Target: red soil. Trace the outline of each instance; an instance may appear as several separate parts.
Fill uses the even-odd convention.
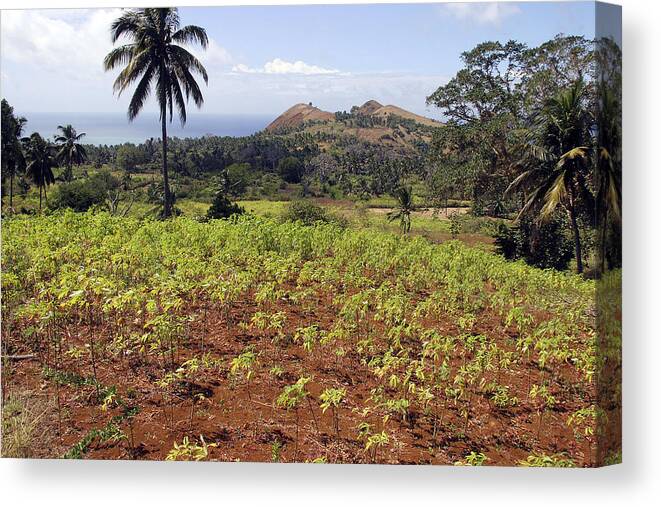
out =
[[[176,356],[177,364],[207,352],[222,362],[222,368],[199,373],[193,381],[182,381],[166,396],[155,382],[166,373],[154,355],[145,360],[138,352],[119,358],[103,351],[96,366],[99,383],[117,387],[119,397],[140,408],[131,425],[123,421],[120,428],[132,438],[118,441],[93,441],[84,457],[95,459],[164,459],[174,444],[186,436],[197,442],[201,434],[210,446],[208,460],[271,461],[274,441],[282,443],[281,462],[302,461],[323,457],[333,463],[359,463],[372,461],[358,437],[356,426],[366,419],[380,430],[381,416],[376,414],[363,417],[360,413],[377,382],[373,373],[361,363],[354,347],[341,359],[321,347],[308,354],[299,344],[275,342],[265,332],[238,326],[260,308],[248,297],[232,309],[230,326],[216,308],[194,305],[187,312],[195,317]],[[415,410],[407,423],[392,418],[386,427],[391,442],[377,452],[376,463],[451,464],[473,451],[486,453],[491,465],[514,465],[534,452],[549,454],[564,452],[580,466],[590,466],[590,443],[577,441],[565,422],[569,413],[590,403],[585,397],[584,382],[569,365],[545,371],[532,362],[506,373],[501,380],[520,401],[517,407],[499,411],[485,395],[476,395],[464,435],[465,422],[458,407],[449,402],[440,429],[434,438],[431,419]],[[57,408],[58,386],[44,377],[41,366],[48,361],[44,352],[31,360],[12,361],[3,371],[4,391],[30,391],[34,397],[47,397],[50,408],[39,424],[39,431],[48,436],[48,446],[37,450],[37,457],[59,457],[83,438],[88,431],[103,427],[120,409],[102,410],[93,386],[59,386],[59,417]],[[285,333],[290,339],[298,327],[314,324],[329,330],[337,317],[331,294],[317,294],[305,309],[288,301],[280,301],[269,310],[287,313]],[[302,375],[315,376],[308,386],[311,401],[298,410],[299,425],[297,446],[296,414],[275,407],[275,400],[284,387],[293,383]],[[254,343],[259,365],[250,384],[228,380],[230,361],[248,345]],[[544,375],[558,401],[557,408],[546,414],[539,432],[539,415],[528,396],[529,387]],[[475,332],[487,334],[503,348],[513,349],[513,331],[504,329],[498,317],[484,311],[478,318]],[[347,398],[339,409],[339,437],[334,431],[330,409],[323,415],[318,402],[320,392],[327,387],[346,387]],[[111,329],[99,323],[92,328],[79,324],[67,328],[68,345],[84,346],[94,335],[97,342],[110,341]],[[64,357],[58,369],[91,377],[93,367],[88,359]],[[5,349],[16,355],[27,350],[17,329],[4,337]],[[451,318],[424,323],[445,333],[458,332]],[[279,379],[268,371],[277,363],[285,372]],[[197,393],[203,393],[204,400],[196,400]],[[415,348],[420,344],[406,343]]]

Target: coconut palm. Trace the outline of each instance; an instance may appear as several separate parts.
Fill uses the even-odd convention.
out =
[[[39,187],[39,212],[42,208],[42,192],[47,204],[47,186],[55,182],[55,178],[53,172],[53,168],[57,166],[54,147],[51,143],[42,138],[38,133],[34,133],[29,137],[23,139],[25,148],[25,154],[27,162],[26,173],[31,180]]]
[[[532,143],[528,146],[528,157],[521,163],[525,170],[507,187],[506,194],[516,191],[525,191],[526,199],[518,218],[534,209],[539,209],[539,216],[542,221],[548,220],[559,206],[563,207],[567,213],[572,229],[578,273],[583,271],[581,242],[578,221],[578,214],[581,201],[589,207],[594,200],[587,187],[586,180],[591,156],[590,123],[589,114],[584,104],[585,85],[579,80],[570,88],[562,91],[556,96],[550,99],[542,110],[531,132]]]
[[[13,113],[13,109],[5,99],[2,99],[2,111],[1,152],[2,172],[3,176],[9,176],[10,181],[9,188],[9,209],[13,211],[13,194],[14,178],[25,170],[26,163],[20,140],[24,126],[27,121],[24,117],[16,117]]]
[[[55,141],[60,147],[57,156],[58,160],[66,165],[66,169],[63,175],[65,181],[69,182],[73,179],[72,168],[74,164],[79,165],[83,163],[87,160],[87,154],[83,146],[78,142],[87,134],[83,133],[78,134],[75,128],[71,124],[64,126],[61,125],[57,127],[61,134],[55,136]]]
[[[397,201],[397,207],[387,214],[387,218],[389,222],[400,220],[400,228],[405,235],[410,231],[411,225],[410,215],[414,210],[412,189],[409,187],[398,187],[393,193],[393,195]]]
[[[618,95],[605,83],[599,85],[599,103],[597,119],[597,148],[595,184],[597,223],[599,230],[600,264],[600,270],[605,270],[607,234],[609,227],[615,225],[620,226],[622,193],[621,186],[621,106]]]
[[[207,71],[199,61],[181,45],[198,44],[205,49],[209,43],[205,29],[192,25],[181,27],[177,8],[146,8],[126,11],[110,25],[113,44],[125,37],[129,42],[113,49],[104,59],[104,67],[107,71],[119,67],[123,67],[114,83],[114,91],[120,94],[137,81],[128,109],[128,118],[131,122],[142,109],[154,86],[159,107],[162,132],[162,164],[164,199],[163,217],[171,217],[173,202],[168,181],[167,140],[167,118],[172,121],[175,106],[183,126],[186,121],[186,103],[190,97],[198,108],[203,104],[203,96],[193,74],[198,74],[208,83]]]

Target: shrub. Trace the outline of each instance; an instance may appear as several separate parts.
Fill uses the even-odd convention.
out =
[[[337,219],[327,212],[327,210],[321,206],[315,204],[311,201],[307,200],[297,200],[289,203],[283,214],[283,220],[288,221],[299,221],[307,225],[313,225],[319,222],[329,223],[338,221]]]
[[[245,213],[245,209],[237,204],[230,201],[223,191],[219,191],[216,195],[212,204],[207,213],[207,219],[221,219],[228,218],[233,215],[239,215]]]
[[[86,211],[94,206],[104,204],[107,195],[107,191],[116,188],[122,183],[108,171],[103,171],[88,178],[60,184],[55,190],[49,202],[50,209],[57,209],[70,208],[75,211],[82,212]]]
[[[257,183],[258,189],[258,195],[269,197],[275,197],[279,190],[285,188],[286,184],[284,180],[277,175],[272,173],[264,173]]]
[[[500,224],[495,237],[496,250],[506,258],[511,260],[522,259],[528,264],[540,268],[553,268],[559,270],[565,270],[573,256],[573,248],[572,244],[563,233],[564,227],[558,218],[542,224],[537,223],[530,218],[524,217],[516,225],[510,226]]]
[[[460,220],[459,219],[459,215],[456,213],[452,213],[449,218],[450,220],[450,232],[453,239],[457,238],[458,234],[460,234],[462,229]]]

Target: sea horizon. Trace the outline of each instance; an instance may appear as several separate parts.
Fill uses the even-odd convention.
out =
[[[127,143],[140,144],[151,138],[161,138],[161,125],[158,113],[145,111],[130,123],[125,113],[119,112],[36,112],[16,112],[27,119],[23,134],[27,136],[37,131],[44,138],[51,139],[58,133],[57,126],[71,124],[80,133],[87,134],[81,139],[82,144],[103,145],[115,145]],[[264,129],[278,115],[197,113],[189,116],[184,127],[175,115],[172,122],[168,122],[168,137],[189,138],[197,138],[207,136],[221,136],[240,137],[252,135]]]

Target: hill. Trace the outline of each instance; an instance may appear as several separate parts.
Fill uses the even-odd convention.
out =
[[[377,117],[381,117],[386,118],[391,115],[415,121],[417,123],[432,127],[438,127],[442,125],[441,123],[435,120],[416,114],[394,105],[387,105],[385,106],[374,100],[370,100],[354,110],[360,114]]]
[[[282,114],[267,126],[265,132],[283,135],[294,133],[305,133],[315,136],[323,150],[341,139],[354,138],[365,142],[387,146],[403,152],[416,151],[420,143],[428,143],[434,129],[443,126],[441,122],[421,116],[394,105],[383,105],[373,99],[360,106],[353,106],[349,112],[344,111],[333,113],[319,109],[311,104],[296,104]]]
[[[295,128],[309,121],[313,120],[322,121],[335,119],[335,114],[321,110],[309,104],[300,103],[293,106],[283,113],[266,127],[266,131],[273,132],[281,131],[285,129]]]

